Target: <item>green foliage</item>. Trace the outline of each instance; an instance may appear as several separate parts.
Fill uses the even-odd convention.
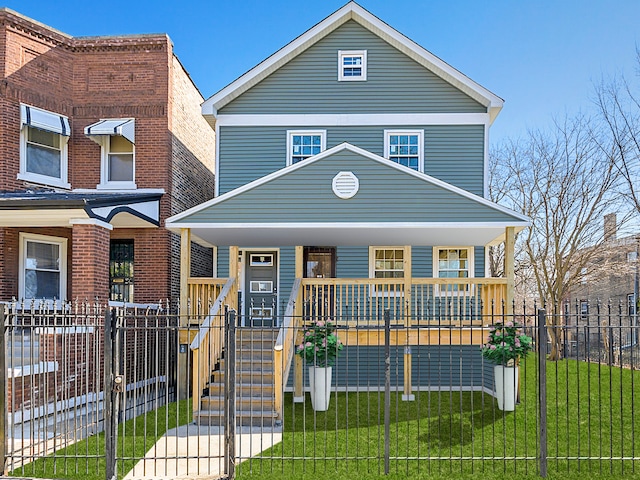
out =
[[[335,333],[335,325],[328,321],[317,320],[305,328],[304,335],[301,344],[296,346],[296,353],[302,357],[308,365],[323,367],[334,366],[339,352],[343,349],[343,345]]]
[[[533,348],[533,339],[523,333],[521,324],[515,323],[509,321],[504,324],[498,323],[491,327],[488,339],[486,343],[482,345],[481,350],[483,357],[493,363],[500,365],[512,365],[519,359],[524,359]]]

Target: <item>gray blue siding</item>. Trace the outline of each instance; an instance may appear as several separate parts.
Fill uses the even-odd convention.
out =
[[[487,108],[411,59],[383,40],[354,21],[348,21],[239,97],[220,109],[219,114],[226,114],[361,113],[380,113],[487,112]],[[338,82],[338,50],[367,50],[367,81]]]
[[[327,130],[326,145],[327,149],[346,142],[380,156],[384,156],[384,129],[424,129],[424,145],[425,173],[451,184],[481,196],[484,190],[484,125],[432,125],[428,126],[410,125],[401,127],[385,125],[378,126],[351,126],[333,127],[319,126],[305,129]],[[219,193],[222,194],[280,169],[286,166],[286,156],[287,130],[301,129],[293,125],[284,127],[266,126],[222,126],[219,130]]]
[[[227,222],[237,223],[252,222],[264,223],[285,221],[289,223],[324,222],[328,223],[343,222],[494,222],[520,221],[511,215],[418,177],[412,175],[406,171],[371,159],[345,149],[314,162],[309,162],[289,172],[270,181],[187,216],[179,221],[204,223]],[[342,200],[333,194],[331,187],[333,177],[346,167],[358,177],[360,185],[358,193],[350,200]]]
[[[480,347],[476,345],[422,345],[412,347],[412,387],[424,390],[451,387],[455,389],[493,390],[493,365],[483,361],[480,352]],[[360,389],[364,391],[368,387],[375,391],[385,386],[384,346],[347,346],[341,353],[336,364],[333,368],[333,385],[339,389]],[[404,347],[392,347],[390,351],[391,369],[391,388],[401,388],[404,382]],[[288,383],[288,389],[292,389],[294,372],[292,367]],[[304,371],[304,385],[308,388],[308,372]]]

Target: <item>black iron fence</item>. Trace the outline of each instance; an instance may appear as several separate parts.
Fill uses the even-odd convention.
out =
[[[225,351],[220,360],[211,366],[206,385],[194,392],[191,342],[198,332],[197,318],[187,322],[167,305],[112,308],[72,304],[36,308],[0,307],[0,344],[6,353],[2,379],[4,410],[2,452],[5,472],[21,476],[55,478],[174,478],[179,476],[322,475],[338,472],[416,475],[426,473],[464,476],[484,472],[538,476],[576,472],[624,475],[640,472],[640,372],[637,318],[624,311],[603,313],[562,309],[556,316],[535,308],[516,310],[515,315],[495,314],[469,324],[463,318],[425,325],[389,321],[372,322],[370,318],[301,318],[275,329],[250,327],[254,322],[231,311],[213,334],[224,339]],[[522,332],[533,339],[534,352],[517,363],[513,410],[508,409],[506,395],[496,393],[496,380],[503,383],[513,374],[498,371],[479,352],[493,324],[520,323]],[[311,320],[335,323],[337,340],[343,344],[329,373],[309,372],[318,355],[285,357],[274,352],[279,331],[290,327],[298,349],[305,348],[304,333]],[[328,381],[329,405],[321,406],[310,385],[311,375],[315,386]],[[560,355],[558,361],[546,359],[553,349]]]

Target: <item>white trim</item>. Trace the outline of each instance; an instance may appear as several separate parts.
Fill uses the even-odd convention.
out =
[[[92,225],[99,226],[106,229],[110,231],[113,230],[113,225],[98,219],[94,218],[73,218],[69,220],[69,225]]]
[[[136,189],[135,194],[162,194],[166,193],[165,189],[161,188],[148,188],[146,189]],[[99,191],[96,189],[72,189],[71,192],[74,193],[96,193]],[[104,193],[110,193],[127,194],[127,192],[121,192],[123,191],[118,189],[106,190],[100,189],[99,193],[103,194]]]
[[[67,277],[67,247],[68,241],[66,238],[19,232],[19,261],[18,284],[18,294],[19,298],[25,298],[25,265],[26,245],[28,241],[57,245],[59,249],[59,269],[58,269],[60,280],[59,291],[60,297],[55,300],[66,299]],[[53,301],[53,299],[44,299],[48,301]],[[45,297],[37,296],[38,299]]]
[[[219,189],[220,184],[219,177],[220,167],[219,163],[220,153],[220,126],[216,121],[215,128],[215,147],[214,170],[215,174],[214,189],[214,198],[220,196]]]
[[[295,135],[312,136],[320,136],[320,153],[326,150],[326,137],[327,135],[326,130],[287,130],[286,147],[286,166],[292,165],[292,157],[294,156],[292,151],[293,145],[292,137]],[[314,156],[310,155],[309,157]]]
[[[349,20],[355,21],[431,71],[464,92],[487,108],[492,122],[502,108],[503,100],[405,36],[354,2],[350,2],[329,16],[259,64],[212,96],[202,104],[202,112],[205,116],[209,115],[216,116],[218,110],[245,92],[295,57],[303,52]]]
[[[384,158],[388,159],[391,156],[389,151],[390,147],[390,136],[393,135],[397,136],[400,135],[405,135],[409,136],[416,135],[418,136],[418,167],[417,171],[424,172],[424,130],[420,129],[415,130],[384,130]]]
[[[437,186],[480,204],[514,217],[520,220],[509,224],[508,226],[530,226],[530,219],[525,216],[477,195],[426,174],[409,169],[363,149],[347,143],[342,143],[326,150],[304,162],[298,163],[281,169],[251,182],[169,218],[165,222],[166,228],[193,228],[183,224],[175,224],[182,219],[207,208],[235,197],[292,172],[298,169],[303,168],[343,150],[348,150],[412,176]],[[496,224],[503,224],[501,221]],[[201,226],[204,224],[195,224]]]
[[[20,180],[57,187],[70,190],[71,186],[68,182],[68,144],[69,136],[67,136],[51,130],[46,130],[59,136],[60,144],[60,178],[34,173],[27,171],[27,139],[29,128],[37,128],[23,122],[20,132],[20,169],[16,178]]]
[[[490,115],[485,113],[382,113],[380,114],[239,114],[225,114],[219,115],[216,121],[216,139],[219,139],[219,126],[290,126],[295,125],[300,127],[335,126],[390,126],[423,125],[490,125]]]
[[[367,50],[338,50],[338,81],[342,82],[343,81],[349,82],[354,81],[367,81]],[[361,76],[344,76],[344,70],[348,67],[344,65],[343,61],[345,57],[361,57],[361,63],[360,67],[361,71]]]
[[[483,198],[489,198],[489,126],[485,124],[484,131],[484,148],[483,177]]]

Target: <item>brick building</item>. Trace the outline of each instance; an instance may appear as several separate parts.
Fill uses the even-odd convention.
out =
[[[21,299],[71,299],[146,303],[178,298],[180,262],[180,237],[163,228],[165,218],[214,197],[214,132],[199,112],[203,98],[173,52],[172,41],[164,34],[88,37],[72,37],[5,8],[0,8],[0,235],[0,300]],[[192,244],[192,270],[195,275],[212,276],[212,249]]]

